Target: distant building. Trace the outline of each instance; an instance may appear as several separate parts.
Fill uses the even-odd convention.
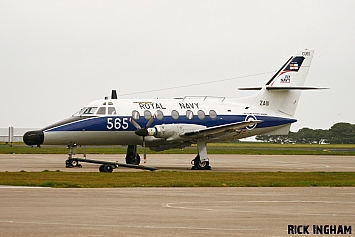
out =
[[[22,142],[23,140],[23,135],[28,131],[37,130],[39,129],[33,128],[15,128],[11,126],[12,127],[4,128],[0,128],[0,142],[6,142],[10,143],[15,142]]]

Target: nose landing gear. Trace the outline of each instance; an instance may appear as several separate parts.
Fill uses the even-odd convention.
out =
[[[70,168],[77,167],[82,168],[82,166],[78,161],[73,159],[73,155],[77,154],[76,153],[76,151],[77,145],[75,144],[71,145],[68,145],[67,150],[68,148],[68,158],[65,163],[66,164],[66,168]]]

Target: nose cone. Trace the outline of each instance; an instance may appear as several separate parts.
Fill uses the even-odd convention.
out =
[[[44,135],[43,131],[39,130],[35,131],[29,131],[24,134],[23,139],[24,143],[31,146],[36,145],[38,146],[42,144],[44,140]]]

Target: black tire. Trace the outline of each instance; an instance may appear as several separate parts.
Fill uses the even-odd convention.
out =
[[[100,165],[99,170],[101,172],[106,172],[104,170],[104,166],[106,165]]]
[[[77,167],[79,164],[79,162],[75,160],[70,160],[70,165],[73,167]]]
[[[201,170],[209,170],[212,168],[209,165],[209,161],[200,162],[202,161],[200,161],[200,157],[201,156],[197,155],[194,160],[194,165],[196,169]]]
[[[70,163],[70,160],[66,160],[65,163],[66,164],[66,168],[71,168],[72,167]]]
[[[133,155],[135,154],[130,154],[132,155],[126,156],[126,164],[139,165],[140,163],[140,156],[139,154]]]
[[[110,173],[114,170],[113,169],[112,165],[104,165],[104,169],[103,167],[104,172]]]

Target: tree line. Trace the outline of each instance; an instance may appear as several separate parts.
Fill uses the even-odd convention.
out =
[[[291,132],[287,135],[260,135],[256,136],[256,140],[265,142],[283,144],[355,144],[355,124],[352,124],[344,122],[340,122],[335,124],[329,129],[317,129],[303,128],[295,132]]]

